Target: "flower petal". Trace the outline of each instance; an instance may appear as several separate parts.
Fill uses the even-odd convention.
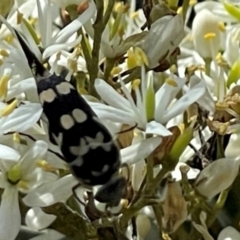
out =
[[[47,214],[42,211],[41,208],[37,207],[33,207],[35,208],[31,208],[27,213],[25,219],[25,221],[28,227],[29,227],[33,230],[40,230],[48,227],[56,218],[56,216],[51,214]]]
[[[173,86],[167,83],[166,83],[156,92],[155,97],[155,117],[156,121],[163,123],[162,120],[163,115],[164,117],[164,113],[167,108],[167,107],[171,102],[179,91],[183,86],[185,82],[185,80],[181,78],[175,78],[174,76],[174,81],[176,82],[177,86]]]
[[[145,132],[150,134],[154,134],[162,136],[168,136],[173,134],[166,128],[161,124],[155,121],[152,121],[148,123],[147,124]]]
[[[39,159],[43,159],[48,149],[48,144],[45,142],[41,140],[39,140],[34,143],[34,144],[25,154],[21,159],[20,161],[21,169],[24,172],[31,172],[36,168],[35,161]]]
[[[113,107],[98,103],[90,103],[89,105],[91,106],[93,110],[101,120],[102,119],[110,120],[117,123],[125,123],[131,125],[135,125],[136,123],[134,120],[134,114],[127,112],[121,110]]]
[[[80,16],[69,24],[64,28],[53,38],[51,42],[59,44],[60,43],[65,43],[69,37],[73,35],[78,30],[90,19],[91,19],[96,11],[96,6],[94,2],[95,1],[89,1],[89,5],[87,10],[83,12]]]
[[[49,206],[56,203],[60,201],[66,201],[72,194],[72,188],[79,183],[78,182],[71,174],[66,176],[65,176],[56,181],[49,183],[44,184],[29,193],[23,198],[23,202],[28,206],[35,207],[42,207]]]
[[[101,79],[96,79],[95,82],[95,87],[97,92],[106,103],[118,109],[120,109],[126,111],[131,112],[131,107],[127,99],[126,99],[122,96],[108,84],[103,80]]]
[[[164,116],[162,116],[162,123],[168,122],[171,119],[175,117],[184,112],[187,108],[189,106],[193,103],[197,101],[203,96],[206,91],[205,85],[203,81],[201,81],[197,84],[184,95],[175,103],[165,112]]]
[[[138,161],[147,157],[152,153],[161,142],[162,140],[162,138],[158,137],[153,137],[155,138],[150,138],[142,141],[142,142],[135,144],[121,150],[122,163],[126,163],[129,165],[131,165],[138,162]]]
[[[21,106],[13,111],[12,113],[7,116],[0,119],[0,133],[2,134],[10,131],[19,132],[23,132],[27,130],[33,126],[39,119],[42,113],[42,107],[39,103],[34,103],[26,102],[26,104]]]
[[[14,240],[15,240],[20,228],[21,219],[18,200],[18,192],[16,188],[14,187],[9,187],[5,189],[3,194],[2,197],[0,209],[0,235],[1,239]]]

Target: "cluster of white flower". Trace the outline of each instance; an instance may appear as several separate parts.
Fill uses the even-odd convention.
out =
[[[99,228],[103,236],[120,236],[112,239],[200,239],[209,240],[240,239],[238,199],[239,195],[237,190],[240,154],[240,24],[240,6],[237,1],[229,0],[200,2],[185,0],[182,7],[177,6],[177,1],[143,1],[144,7],[135,11],[136,0],[123,2],[111,0],[1,0],[0,7],[0,187],[0,240],[15,240],[23,225],[38,233],[45,234],[30,239],[61,239],[64,235],[72,239],[98,239]],[[60,75],[64,72],[66,80],[72,83],[111,133],[118,144],[123,166],[118,172],[127,178],[126,190],[118,206],[110,207],[95,200],[94,195],[99,187],[80,186],[73,191],[78,182],[69,169],[58,146],[51,143],[42,106],[39,101],[34,72],[34,66],[30,66],[23,50],[14,33],[15,28],[28,42],[29,48],[50,73]],[[192,12],[196,15],[192,21]]]

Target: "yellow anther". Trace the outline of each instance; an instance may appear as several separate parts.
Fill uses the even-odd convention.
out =
[[[170,68],[169,70],[173,73],[176,73],[177,72],[177,68],[175,64],[173,64]]]
[[[37,22],[37,18],[30,18],[29,21],[30,24],[33,25]]]
[[[69,58],[68,61],[68,67],[72,70],[74,71],[72,72],[77,72],[77,63],[76,59]]]
[[[136,10],[135,12],[131,13],[130,17],[133,19],[134,19],[138,18],[139,14]]]
[[[216,37],[216,34],[212,32],[205,34],[204,37],[206,40],[210,40]]]
[[[137,63],[140,67],[141,66],[144,64],[147,66],[149,66],[149,62],[147,56],[144,51],[140,48],[139,47],[135,47],[134,51],[136,58]]]
[[[11,34],[7,35],[4,39],[7,43],[12,43],[14,38],[15,37]]]
[[[27,190],[29,189],[28,184],[26,181],[20,180],[17,185],[18,187],[22,189]]]
[[[122,68],[117,66],[118,67],[114,67],[111,72],[111,75],[115,75],[120,73],[122,70]]]
[[[124,26],[119,26],[118,33],[118,34],[121,38],[125,33],[125,31]]]
[[[132,89],[134,90],[138,89],[141,82],[140,79],[135,79],[132,83]]]
[[[88,91],[84,88],[78,88],[78,92],[81,94],[86,95],[88,95]]]
[[[23,14],[18,11],[17,14],[17,24],[20,24],[21,23],[23,18]]]
[[[46,171],[48,172],[52,172],[57,170],[56,168],[52,166],[46,161],[42,159],[38,159],[36,162],[37,167],[41,168]]]
[[[176,87],[178,86],[177,82],[175,80],[171,78],[168,78],[165,80],[166,84],[167,84],[171,86]]]
[[[137,65],[136,61],[135,56],[132,50],[129,50],[128,52],[127,65],[128,69],[131,69],[137,66]]]
[[[1,58],[0,61],[0,67],[3,63],[3,60]]]
[[[18,134],[17,132],[13,134],[13,141],[17,143],[20,143],[21,141],[19,133]]]
[[[0,51],[0,55],[2,55],[4,57],[8,57],[9,55],[9,54],[5,49],[1,49]]]
[[[124,4],[121,10],[122,10],[122,13],[127,13],[130,7],[130,5],[129,4],[125,4],[125,6]]]
[[[8,86],[8,82],[10,78],[10,72],[6,73],[5,73],[0,80],[0,95],[1,99],[3,97],[5,98],[7,95]]]
[[[190,6],[192,6],[196,4],[197,2],[197,0],[190,0],[189,3]]]
[[[226,30],[224,23],[225,22],[218,22],[218,27],[221,32],[225,32]]]
[[[181,14],[183,10],[182,6],[181,8],[180,6],[177,10],[177,14]]]
[[[2,109],[1,114],[2,118],[4,116],[7,116],[14,111],[14,110],[18,104],[18,100],[16,98],[12,103],[8,105],[3,109]]]
[[[114,7],[114,11],[117,12],[121,11],[122,6],[122,2],[117,2],[119,3],[116,3]]]
[[[222,123],[219,129],[219,133],[223,135],[225,135],[230,124],[229,122],[225,122],[227,123]]]
[[[222,61],[222,54],[219,52],[216,56],[216,60],[218,61]]]
[[[218,102],[215,104],[216,110],[224,110],[229,107],[229,104],[225,102]]]
[[[185,127],[184,123],[180,123],[178,126],[180,131],[181,131],[181,133],[184,131]]]

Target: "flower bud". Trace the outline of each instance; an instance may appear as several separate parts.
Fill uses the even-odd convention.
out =
[[[195,185],[198,192],[204,196],[210,199],[212,199],[214,196],[230,187],[233,182],[238,174],[239,170],[239,159],[226,158],[222,158],[222,159],[217,160],[209,165],[204,169],[202,171],[197,178],[194,184]]]
[[[186,220],[187,216],[187,204],[183,196],[182,191],[182,190],[179,183],[177,182],[171,182],[173,183],[168,183],[168,190],[166,198],[162,206],[163,212],[162,222],[162,226],[168,233],[172,233]]]
[[[149,219],[146,215],[142,214],[139,214],[136,219],[136,221],[137,235],[139,240],[144,240],[151,229],[151,223]]]
[[[204,9],[197,14],[193,21],[192,30],[193,41],[195,46],[195,48],[200,55],[204,58],[215,58],[220,46],[220,31],[218,27],[218,21],[217,17],[212,14],[209,10],[205,9]]]
[[[234,228],[230,226],[229,226],[225,228],[220,232],[220,233],[217,240],[231,240],[240,239],[240,233]]]

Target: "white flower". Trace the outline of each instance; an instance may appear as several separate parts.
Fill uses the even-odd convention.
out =
[[[166,136],[171,134],[164,126],[168,121],[182,113],[193,103],[197,101],[205,92],[205,85],[200,79],[193,77],[190,81],[198,82],[178,100],[172,103],[177,94],[184,85],[185,80],[177,77],[173,75],[173,79],[167,79],[165,83],[154,95],[154,101],[155,107],[152,105],[146,107],[146,96],[148,88],[143,78],[141,89],[141,94],[138,87],[133,88],[136,94],[136,105],[128,89],[122,83],[122,89],[126,97],[126,99],[118,93],[104,81],[100,79],[95,79],[95,86],[98,93],[101,97],[109,106],[99,103],[94,102],[89,102],[90,105],[99,117],[99,118],[108,119],[115,122],[124,123],[131,125],[138,124],[138,128],[145,131],[146,133],[157,134],[162,136]],[[150,108],[154,108],[153,121],[148,122],[147,112]],[[150,78],[148,85],[152,84]]]
[[[219,49],[220,45],[220,31],[218,27],[218,20],[209,10],[205,9],[204,9],[197,14],[193,21],[192,30],[192,34],[195,47],[198,53],[204,58],[208,58],[215,59],[215,57]]]
[[[18,199],[18,190],[25,193],[37,187],[44,182],[52,180],[54,177],[54,175],[49,173],[44,172],[42,169],[37,167],[35,161],[43,158],[47,151],[47,144],[42,141],[38,141],[22,156],[19,152],[11,148],[4,145],[0,145],[0,167],[1,171],[0,176],[0,187],[5,189],[4,190],[1,201],[0,212],[0,234],[2,239],[14,240],[19,231],[21,219],[20,220],[20,215]]]

